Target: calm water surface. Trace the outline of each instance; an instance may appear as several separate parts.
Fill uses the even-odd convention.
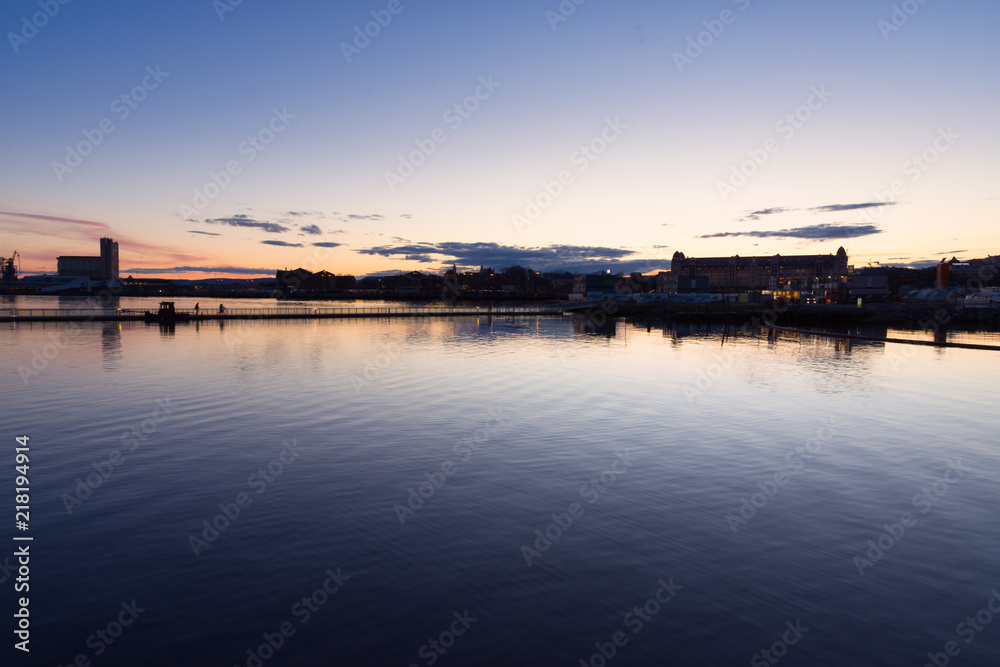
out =
[[[0,473],[12,513],[14,436],[31,436],[31,573],[32,665],[69,665],[81,653],[95,665],[581,665],[757,665],[908,665],[923,665],[953,641],[952,665],[995,665],[1000,642],[1000,596],[1000,506],[997,389],[1000,353],[873,344],[847,346],[826,339],[734,336],[700,327],[649,330],[624,323],[594,333],[570,317],[180,324],[171,331],[136,323],[2,325],[2,435],[9,451]],[[134,599],[137,615],[119,636],[115,623]],[[5,609],[13,609],[10,575],[2,571]],[[964,334],[964,339],[1000,344],[995,334]]]

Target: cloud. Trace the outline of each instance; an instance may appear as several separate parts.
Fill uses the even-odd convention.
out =
[[[412,214],[407,213],[405,214],[400,214],[400,216],[399,217],[407,219],[412,219]]]
[[[245,214],[238,214],[233,216],[225,218],[205,219],[203,223],[225,225],[242,228],[253,228],[260,229],[269,233],[280,233],[290,231],[290,228],[277,223],[265,221],[261,221],[250,218]]]
[[[317,247],[332,248],[338,247],[344,244],[332,242],[316,242],[310,245]]]
[[[500,269],[516,265],[529,266],[535,270],[548,271],[566,270],[579,272],[598,271],[610,269],[614,272],[649,271],[669,267],[669,260],[635,258],[635,251],[630,249],[595,246],[555,245],[543,247],[522,247],[483,242],[455,242],[433,243],[408,242],[394,245],[378,246],[355,251],[362,254],[415,261],[440,267],[454,264],[470,268],[482,265]]]
[[[305,225],[300,227],[300,231],[304,234],[313,235],[321,235],[322,231],[320,227],[314,224],[315,225]]]
[[[292,243],[284,241],[278,240],[265,240],[260,243],[274,246],[285,247],[305,247],[300,243]]]
[[[363,220],[376,221],[383,220],[384,216],[380,214],[372,214],[364,215],[354,214],[350,214],[346,216],[348,220]]]
[[[119,272],[123,275],[140,274],[161,274],[184,273],[216,273],[250,275],[265,275],[272,276],[275,270],[264,268],[228,267],[176,266],[175,267],[159,268],[135,268],[123,269]]]
[[[837,204],[814,207],[809,210],[821,213],[846,211],[887,206],[894,206],[898,202],[868,202],[870,203],[850,204]]]
[[[782,207],[772,207],[750,212],[744,218],[740,218],[740,220],[758,220],[762,216],[779,214],[798,210],[796,209],[790,209]]]
[[[940,263],[939,260],[912,260],[907,263],[902,265],[903,268],[922,269],[936,267]]]
[[[68,241],[73,242],[68,248],[64,246],[60,254],[96,255],[98,251],[98,236],[106,236],[114,238],[123,252],[142,257],[153,256],[161,260],[180,262],[203,261],[204,257],[159,244],[154,244],[136,240],[124,233],[114,230],[109,223],[68,217],[22,212],[0,211],[0,233],[9,233],[19,235],[34,235],[55,237],[64,243]]]
[[[189,233],[196,234],[212,236],[221,236],[221,234],[202,231],[194,230],[188,230]]]
[[[16,212],[0,211],[0,215],[18,218],[25,218],[44,221],[63,223],[90,227],[107,231],[111,231],[111,226],[107,223],[80,219],[46,215]]]
[[[862,209],[896,205],[897,202],[867,202],[869,203],[845,204],[836,204],[819,206],[805,209],[814,213],[827,213],[848,211]],[[802,209],[779,207],[770,207],[749,212],[743,217],[739,218],[739,221],[754,220],[758,220],[763,216],[774,215],[798,211]]]
[[[842,225],[823,223],[825,224],[812,225],[780,230],[758,230],[734,232],[723,232],[699,236],[698,238],[746,237],[763,238],[793,238],[813,240],[823,240],[852,238],[882,233],[880,229],[874,225]]]

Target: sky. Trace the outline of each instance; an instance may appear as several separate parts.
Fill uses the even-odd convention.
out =
[[[353,275],[523,265],[539,270],[652,272],[669,268],[671,257],[834,253],[843,245],[853,265],[924,265],[944,258],[998,255],[1000,59],[996,0],[844,0],[833,4],[792,0],[718,0],[682,3],[641,0],[364,1],[174,0],[164,3],[87,0],[5,0],[0,11],[0,258],[18,251],[23,272],[54,272],[58,255],[97,255],[101,235],[119,241],[121,274],[182,278],[249,277],[297,267]]]

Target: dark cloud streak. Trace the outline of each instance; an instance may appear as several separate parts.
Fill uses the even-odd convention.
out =
[[[270,233],[281,233],[290,231],[290,228],[280,224],[272,222],[255,220],[244,214],[238,214],[233,216],[225,218],[207,219],[203,221],[207,224],[213,224],[226,225],[241,228],[255,228]]]
[[[305,247],[300,243],[292,243],[284,241],[278,240],[265,240],[260,243],[274,246],[285,247]]]
[[[759,238],[792,238],[814,240],[823,240],[853,238],[881,233],[880,229],[873,225],[840,225],[823,223],[825,224],[812,225],[780,230],[754,230],[734,232],[722,232],[699,236],[701,238],[748,237]]]
[[[273,276],[275,270],[264,268],[225,267],[175,266],[166,268],[131,268],[121,270],[121,273],[126,275],[133,274],[161,274],[184,273],[219,273],[249,275],[262,275]]]
[[[867,202],[869,203],[851,204],[837,204],[814,207],[809,210],[821,213],[846,211],[887,206],[894,206],[898,202]]]

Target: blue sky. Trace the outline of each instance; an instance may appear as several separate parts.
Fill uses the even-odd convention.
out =
[[[96,254],[98,236],[109,235],[120,241],[122,270],[180,277],[264,274],[295,265],[351,273],[526,263],[540,269],[654,270],[667,267],[675,249],[689,255],[831,253],[844,244],[854,264],[935,262],[944,253],[970,257],[998,254],[997,126],[1000,5],[984,0],[814,3],[750,0],[685,3],[633,2],[343,2],[195,0],[156,3],[8,0],[0,11],[1,53],[0,257],[19,250],[24,270],[53,271],[57,254]],[[366,28],[376,36],[353,41]]]

